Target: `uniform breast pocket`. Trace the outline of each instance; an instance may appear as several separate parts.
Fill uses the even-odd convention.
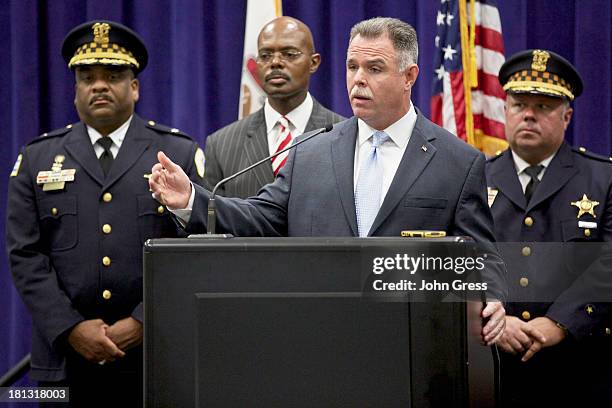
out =
[[[152,198],[151,194],[146,194],[137,196],[138,204],[138,221],[140,238],[143,243],[148,239],[152,238],[177,237],[177,226],[171,218],[169,211],[161,204]]]
[[[69,195],[60,195],[41,198],[38,202],[38,214],[40,223],[42,239],[47,242],[49,248],[53,251],[62,251],[71,249],[75,247],[78,241],[77,197]]]
[[[563,240],[565,242],[597,241],[598,232],[597,228],[586,228],[587,224],[585,227],[579,227],[579,221],[576,219],[561,221]],[[594,220],[591,224],[598,225]]]

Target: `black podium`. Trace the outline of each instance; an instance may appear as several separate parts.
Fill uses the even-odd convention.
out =
[[[495,394],[496,362],[491,349],[480,345],[480,302],[441,302],[437,299],[379,298],[368,293],[371,257],[379,252],[393,252],[399,248],[425,252],[434,242],[421,240],[386,238],[363,239],[349,238],[234,238],[225,240],[183,239],[161,239],[147,241],[144,252],[145,356],[145,400],[148,407],[493,407]]]

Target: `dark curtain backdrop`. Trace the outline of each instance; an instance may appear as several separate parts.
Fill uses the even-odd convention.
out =
[[[96,18],[116,20],[133,28],[144,38],[150,53],[150,65],[141,75],[141,99],[136,110],[145,118],[180,128],[190,134],[203,145],[207,134],[237,118],[246,0],[186,0],[84,1],[0,0],[0,121],[4,136],[0,157],[0,226],[4,232],[6,196],[8,177],[20,147],[40,134],[78,120],[73,105],[73,77],[60,56],[59,48],[64,35],[77,24]],[[612,2],[608,0],[498,0],[507,55],[526,48],[545,48],[558,52],[574,63],[585,79],[585,92],[575,103],[575,114],[567,138],[572,143],[606,155],[612,154],[610,81],[612,70],[611,56]],[[327,106],[346,116],[351,114],[346,95],[344,60],[350,27],[361,19],[377,16],[397,17],[414,25],[419,35],[421,72],[413,97],[415,104],[428,115],[435,31],[435,18],[440,1],[433,0],[283,0],[283,14],[299,18],[311,27],[323,62],[313,79],[311,92]],[[12,286],[2,233],[0,240],[0,342],[0,375],[29,351],[30,317]]]

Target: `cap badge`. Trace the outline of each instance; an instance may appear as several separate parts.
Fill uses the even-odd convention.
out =
[[[532,65],[531,66],[533,70],[542,72],[546,72],[546,65],[551,55],[546,51],[540,50],[534,50],[533,53]]]
[[[594,209],[600,202],[590,200],[584,193],[582,199],[569,204],[578,208],[578,213],[577,218],[579,218],[585,214],[589,214],[596,218],[596,215]]]
[[[109,33],[111,26],[107,23],[96,23],[92,26],[94,37],[94,42],[98,44],[109,44]]]

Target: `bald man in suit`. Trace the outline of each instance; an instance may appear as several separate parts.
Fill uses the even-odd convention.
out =
[[[313,38],[309,28],[299,20],[289,17],[279,17],[265,25],[259,34],[257,66],[263,88],[267,96],[264,107],[252,114],[217,131],[206,139],[206,157],[205,180],[207,187],[212,190],[219,181],[274,153],[279,149],[291,143],[292,139],[302,134],[345,119],[322,106],[308,91],[310,76],[315,73],[321,63],[321,57],[315,50]],[[284,164],[287,154],[282,154],[266,165],[260,166],[219,188],[218,193],[223,196],[244,198],[255,195],[259,189],[266,184],[271,183]]]

